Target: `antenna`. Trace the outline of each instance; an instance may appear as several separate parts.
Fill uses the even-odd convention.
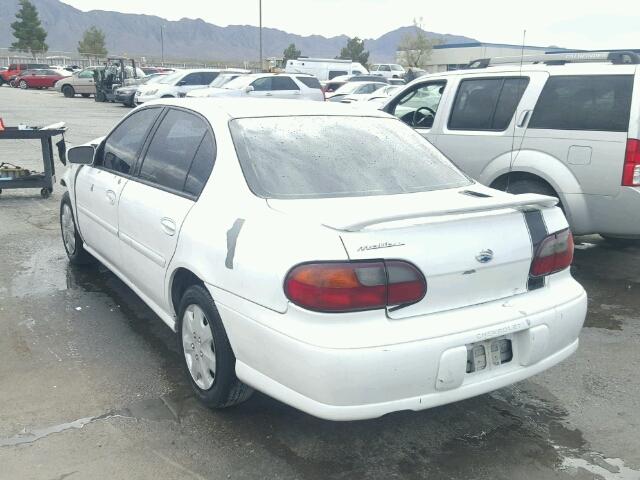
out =
[[[514,163],[515,159],[514,157],[515,137],[518,119],[517,108],[514,116],[512,134],[512,138],[510,154],[510,160],[509,173],[507,177],[507,182],[505,190],[507,192],[509,192],[510,181]],[[526,36],[526,28],[523,32],[520,60],[519,71],[519,78],[521,78],[522,74],[524,55]],[[526,92],[526,86],[525,89]]]

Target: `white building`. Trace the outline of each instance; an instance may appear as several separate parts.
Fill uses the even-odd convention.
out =
[[[430,56],[426,63],[425,70],[430,73],[434,73],[460,69],[467,65],[474,60],[486,58],[512,56],[527,55],[565,51],[566,49],[554,47],[545,47],[527,46],[517,45],[473,42],[475,43],[447,44],[434,46]],[[397,51],[397,62],[402,64],[404,55],[402,51]]]

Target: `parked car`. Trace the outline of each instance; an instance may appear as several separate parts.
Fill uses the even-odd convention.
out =
[[[327,94],[327,100],[334,102],[341,102],[346,96],[361,95],[368,95],[388,85],[388,84],[380,82],[366,82],[349,82],[339,88],[331,94]]]
[[[95,95],[95,88],[94,71],[99,68],[105,68],[98,66],[96,67],[88,67],[60,80],[54,85],[55,89],[63,94],[68,98],[72,98],[79,94],[83,97],[87,98],[91,95]]]
[[[327,95],[335,92],[339,88],[347,83],[352,82],[360,82],[364,81],[371,82],[378,82],[389,83],[388,79],[380,76],[374,75],[347,75],[343,76],[337,77],[330,81],[322,83],[323,90]]]
[[[221,69],[191,69],[187,70],[181,70],[168,75],[156,83],[149,85],[143,85],[139,87],[135,95],[135,102],[139,105],[148,101],[160,98],[180,98],[185,96],[189,91],[207,86],[220,74]]]
[[[607,237],[640,238],[640,57],[632,53],[587,52],[583,54],[550,54],[480,61],[478,68],[439,73],[419,78],[396,94],[384,108],[415,128],[469,175],[492,187],[516,193],[533,192],[558,197],[575,235],[598,233]]]
[[[587,306],[586,292],[571,276],[572,237],[556,199],[539,195],[514,195],[478,185],[452,165],[436,148],[397,119],[376,110],[366,116],[349,106],[321,102],[255,101],[185,99],[156,101],[133,111],[102,139],[69,150],[60,217],[64,248],[73,264],[98,259],[133,289],[176,334],[176,345],[195,396],[209,407],[227,407],[249,398],[252,387],[315,416],[335,420],[365,419],[400,410],[420,410],[489,392],[543,371],[575,353]]]
[[[140,67],[144,74],[148,76],[161,73],[163,74],[167,74],[171,73],[175,71],[175,69],[163,67]]]
[[[13,63],[15,64],[10,64],[6,70],[0,72],[0,86],[4,83],[8,83],[23,72],[27,70],[40,69],[47,69],[49,68],[47,64],[27,63],[21,64],[17,64]]]
[[[407,83],[405,79],[393,78],[388,78],[387,80],[390,85],[404,85]]]
[[[214,80],[211,84],[204,88],[199,88],[191,91],[187,93],[186,97],[208,97],[212,92],[216,92],[218,88],[222,88],[224,86],[232,80],[241,76],[251,73],[249,70],[244,70],[246,71],[231,73],[220,73]]]
[[[393,78],[395,79],[399,79],[403,78],[406,72],[404,68],[398,64],[373,64],[369,70],[370,73],[374,75],[379,75],[389,79]]]
[[[302,57],[295,60],[288,60],[285,66],[285,73],[293,74],[300,73],[312,75],[321,81],[329,81],[339,76],[350,75],[359,75],[368,73],[367,69],[359,63],[350,60],[311,58]]]
[[[377,109],[392,96],[396,92],[402,87],[398,85],[384,85],[380,88],[378,88],[371,93],[359,93],[349,94],[339,99],[343,103],[348,103],[361,102],[375,104]]]
[[[11,85],[22,89],[35,88],[41,89],[42,88],[52,88],[57,81],[67,77],[67,75],[63,75],[58,71],[47,69],[35,69],[33,70],[26,70],[12,80]]]
[[[206,95],[198,94],[199,90],[193,91],[193,96],[201,96],[221,98],[223,97],[266,98],[321,101],[325,100],[320,83],[317,78],[306,74],[279,74],[264,73],[260,74],[243,75],[228,82],[219,88],[206,88]]]
[[[148,85],[157,83],[169,73],[156,73],[154,74],[150,74],[141,79],[139,84],[120,87],[115,90],[115,101],[129,107],[135,107],[135,94],[140,86],[141,85]]]

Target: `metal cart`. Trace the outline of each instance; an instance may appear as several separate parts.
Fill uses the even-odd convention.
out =
[[[52,138],[59,135],[63,135],[66,130],[65,128],[21,129],[17,127],[5,127],[4,130],[0,130],[0,140],[40,140],[41,146],[43,165],[43,172],[28,175],[15,178],[9,178],[0,176],[0,193],[6,189],[14,189],[41,188],[40,193],[43,198],[48,198],[53,191],[53,184],[55,181],[55,169]],[[58,144],[59,152],[64,152],[64,137]]]

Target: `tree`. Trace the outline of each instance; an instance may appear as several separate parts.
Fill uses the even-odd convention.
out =
[[[284,50],[283,55],[284,64],[286,65],[287,61],[291,59],[298,59],[301,55],[301,51],[297,49],[295,44],[293,43],[292,43]]]
[[[423,68],[430,56],[433,47],[437,42],[430,40],[427,35],[422,26],[422,17],[418,20],[414,19],[414,32],[410,34],[405,35],[398,46],[398,50],[400,53],[400,61],[405,67],[414,68]]]
[[[348,60],[359,63],[366,67],[369,59],[369,52],[364,50],[364,41],[356,37],[353,38],[348,40],[346,47],[342,48],[340,55],[338,58]]]
[[[33,56],[35,52],[44,52],[48,51],[48,46],[45,42],[47,34],[42,26],[35,6],[28,0],[19,0],[21,8],[16,14],[16,21],[11,24],[16,42],[11,44],[12,49],[29,51]]]
[[[83,37],[78,43],[78,52],[84,55],[98,57],[107,55],[107,50],[105,44],[105,33],[101,30],[94,26],[92,26],[84,32]]]

